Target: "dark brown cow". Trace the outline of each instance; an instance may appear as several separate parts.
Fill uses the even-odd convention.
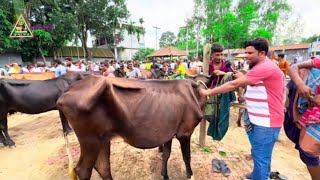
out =
[[[203,115],[202,110],[206,102],[206,98],[199,95],[199,88],[204,88],[204,85],[200,85],[191,80],[136,80],[116,78],[105,78],[92,76],[76,83],[69,88],[64,95],[60,97],[57,103],[58,108],[63,112],[78,138],[81,150],[81,155],[75,170],[78,176],[82,180],[89,180],[94,167],[104,180],[112,180],[110,165],[110,142],[113,137],[118,136],[122,137],[128,144],[137,148],[145,149],[154,148],[164,144],[163,153],[163,164],[161,174],[165,179],[169,178],[167,172],[167,162],[170,156],[172,139],[175,137],[179,140],[183,157],[186,167],[187,176],[189,179],[193,176],[190,163],[191,158],[190,151],[190,138],[195,128],[201,120]],[[208,84],[209,78],[202,76],[198,76],[193,80],[200,80]]]

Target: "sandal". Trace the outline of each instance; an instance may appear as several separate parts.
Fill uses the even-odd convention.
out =
[[[277,172],[271,172],[270,175],[270,179],[281,180],[288,180],[288,177],[284,175],[279,173],[280,172],[275,171]]]
[[[220,169],[222,174],[226,177],[230,176],[231,174],[231,172],[228,166],[225,162],[226,161],[220,160]]]
[[[220,173],[221,171],[220,164],[220,160],[216,159],[213,159],[212,162],[212,170],[215,172]]]

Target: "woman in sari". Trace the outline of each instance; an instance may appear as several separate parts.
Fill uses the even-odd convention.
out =
[[[290,92],[289,95],[290,102],[287,112],[291,112],[291,116],[286,116],[285,127],[285,131],[288,137],[296,144],[296,148],[299,152],[300,158],[306,165],[311,176],[313,180],[320,180],[320,157],[316,155],[320,153],[319,145],[320,131],[320,120],[318,114],[320,110],[316,107],[313,109],[312,106],[314,104],[319,104],[320,95],[317,91],[320,86],[319,74],[320,64],[320,58],[314,58],[314,59],[300,63],[292,65],[289,69],[289,75],[293,82],[296,87],[296,89],[300,97],[296,102],[295,99],[295,93],[290,96]],[[298,71],[301,69],[305,69],[309,70],[309,74],[305,73],[306,78],[302,78],[303,74]],[[304,142],[302,137],[308,137],[314,137],[308,139]],[[306,151],[312,149],[313,145],[318,147],[313,148],[313,153]],[[296,117],[300,114],[296,113],[300,113],[301,118],[296,118],[296,122],[294,122]],[[301,136],[304,131],[307,136]],[[297,107],[294,111],[293,107]],[[318,111],[316,112],[309,110],[313,110]],[[298,104],[291,104],[295,102]],[[317,70],[311,68],[313,68],[319,69]],[[301,113],[302,110],[305,113]],[[306,81],[302,80],[306,79]]]

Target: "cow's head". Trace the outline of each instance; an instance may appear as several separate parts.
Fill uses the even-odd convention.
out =
[[[201,88],[210,88],[212,80],[212,78],[211,77],[206,75],[199,74],[197,75],[187,75],[186,78],[189,79],[193,80],[196,84],[195,85]]]
[[[84,79],[85,76],[79,73],[75,72],[69,72],[65,74],[60,77],[66,81],[68,85],[70,85],[77,81]]]

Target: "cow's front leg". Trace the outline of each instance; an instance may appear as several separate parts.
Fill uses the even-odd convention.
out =
[[[162,174],[163,179],[168,180],[166,179],[170,179],[169,178],[167,171],[167,163],[171,153],[172,140],[170,140],[170,141],[164,144],[163,147],[162,162],[163,162],[162,167],[161,176]]]
[[[0,121],[0,131],[2,131],[4,136],[4,143],[2,144],[6,145],[9,145],[9,147],[15,146],[15,144],[13,140],[11,138],[8,133],[8,130],[7,117],[3,118]]]
[[[113,180],[111,173],[110,158],[110,148],[111,144],[110,141],[109,141],[104,144],[103,144],[101,148],[96,162],[94,167],[99,174],[103,180]]]
[[[86,138],[81,140],[81,142],[79,139],[80,147],[81,151],[79,160],[76,167],[75,166],[75,171],[78,176],[80,180],[90,180],[93,168],[97,159],[101,146],[102,143],[96,138],[91,136]]]

